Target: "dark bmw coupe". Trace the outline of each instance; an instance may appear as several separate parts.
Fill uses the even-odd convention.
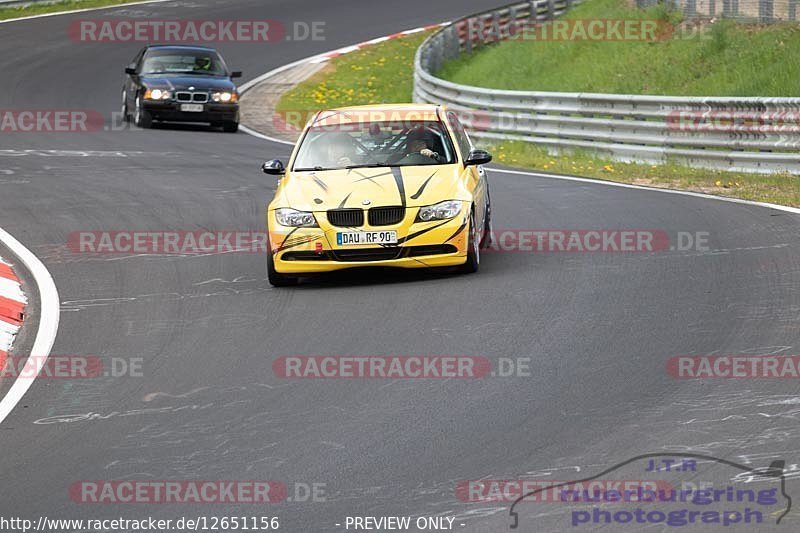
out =
[[[215,49],[201,46],[169,45],[149,45],[141,50],[125,70],[127,76],[122,92],[122,115],[126,121],[133,120],[138,127],[149,128],[154,121],[174,122],[210,123],[212,127],[222,127],[225,132],[237,132],[239,124],[239,96],[232,78],[241,77],[241,72],[229,71],[223,59]]]

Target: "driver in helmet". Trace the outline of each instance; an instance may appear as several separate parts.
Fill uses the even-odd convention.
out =
[[[194,71],[210,71],[211,65],[211,59],[207,57],[197,57],[195,60]]]
[[[417,126],[410,131],[407,137],[407,153],[399,162],[399,164],[406,165],[417,165],[440,164],[445,160],[436,152],[429,148],[434,145],[433,134],[425,128],[421,126]]]

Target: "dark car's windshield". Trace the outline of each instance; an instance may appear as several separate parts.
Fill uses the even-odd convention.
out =
[[[186,50],[166,49],[164,50],[149,50],[144,57],[141,70],[141,75],[168,74],[183,74],[200,75],[223,76],[227,75],[227,68],[221,57],[215,51],[207,50]]]
[[[308,170],[331,170],[349,168],[384,166],[407,166],[451,164],[456,162],[454,150],[448,134],[441,122],[435,121],[387,121],[339,125],[312,126],[305,137],[297,156],[293,169],[297,171]]]

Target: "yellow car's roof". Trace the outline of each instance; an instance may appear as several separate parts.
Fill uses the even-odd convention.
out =
[[[381,105],[355,106],[338,108],[322,111],[318,114],[314,122],[316,126],[324,126],[371,122],[400,121],[406,122],[415,121],[438,121],[440,106],[428,104],[383,104]]]

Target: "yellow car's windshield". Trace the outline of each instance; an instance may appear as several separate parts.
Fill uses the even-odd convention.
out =
[[[448,132],[440,121],[394,122],[388,121],[311,126],[304,138],[293,167],[294,171],[313,170],[332,170],[350,168],[393,166],[392,167],[451,164],[457,160]]]

